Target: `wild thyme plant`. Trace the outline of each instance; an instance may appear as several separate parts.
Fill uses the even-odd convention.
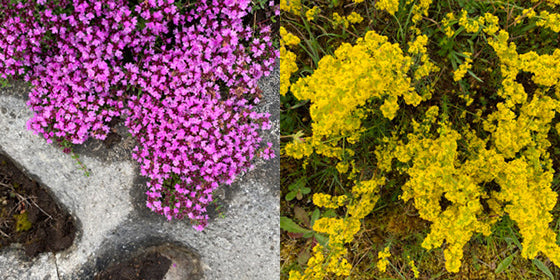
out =
[[[270,144],[263,143],[258,131],[270,129],[269,113],[256,113],[254,106],[259,103],[261,96],[256,81],[269,74],[279,53],[274,50],[270,22],[255,23],[256,30],[246,20],[252,9],[251,0],[201,1],[149,0],[140,2],[119,0],[101,1],[0,1],[0,78],[22,78],[33,85],[28,103],[34,114],[27,127],[51,142],[80,144],[92,137],[103,141],[109,132],[111,119],[123,116],[130,132],[138,142],[132,157],[139,162],[142,175],[149,177],[147,207],[169,219],[188,217],[199,231],[207,225],[206,207],[212,200],[212,193],[219,185],[231,183],[237,175],[251,167],[251,163],[257,156],[267,159],[275,156]]]

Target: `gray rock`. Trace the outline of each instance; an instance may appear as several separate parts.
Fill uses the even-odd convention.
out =
[[[279,69],[272,75],[262,80],[260,85],[263,90],[263,99],[258,109],[272,113],[273,129],[263,134],[265,140],[273,143],[278,157],[271,161],[256,160],[254,169],[242,175],[230,186],[222,186],[218,192],[216,205],[211,210],[211,220],[204,232],[197,232],[185,221],[167,221],[164,217],[151,212],[145,206],[145,179],[139,177],[137,164],[131,158],[129,152],[134,143],[123,127],[117,128],[122,140],[113,147],[105,147],[101,142],[89,141],[81,148],[76,149],[80,159],[90,171],[90,176],[86,177],[76,161],[56,147],[26,129],[26,121],[33,115],[25,104],[27,86],[20,82],[0,90],[0,150],[9,156],[29,175],[47,187],[58,201],[77,219],[78,233],[73,245],[67,250],[57,253],[44,253],[31,260],[27,260],[23,257],[23,251],[14,246],[0,250],[0,279],[92,279],[95,272],[139,250],[164,244],[173,244],[175,250],[188,252],[189,260],[178,261],[169,271],[165,279],[179,279],[190,264],[195,263],[201,267],[205,279],[278,279],[280,274],[279,245],[279,130]],[[177,256],[170,253],[169,258],[177,260]]]

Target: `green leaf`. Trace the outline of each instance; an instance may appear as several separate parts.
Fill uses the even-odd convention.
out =
[[[495,270],[496,275],[497,274],[503,271],[508,268],[511,263],[512,263],[513,259],[513,258],[515,254],[511,254],[511,255],[507,257],[499,263],[499,264]]]
[[[324,247],[327,245],[329,238],[323,235],[316,233],[315,232],[314,236],[318,243]]]
[[[287,195],[286,193],[285,199],[288,201],[290,201],[294,199],[297,194],[297,191],[293,191],[289,192]]]
[[[304,238],[309,238],[313,237],[314,232],[313,234],[313,232],[308,232],[304,234],[303,237]]]
[[[295,206],[294,209],[294,218],[299,221],[305,226],[309,227],[310,226],[310,222],[308,213],[302,208],[298,206]]]
[[[311,216],[310,226],[312,227],[317,219],[320,217],[320,211],[319,209],[315,209]]]
[[[323,217],[332,218],[337,216],[336,211],[335,213],[334,209],[329,209],[324,212]]]
[[[533,259],[533,264],[546,275],[551,279],[554,279],[554,277],[550,270],[549,269],[543,262],[538,259]]]
[[[9,80],[5,79],[0,78],[0,88],[4,88],[8,86],[8,81]]]
[[[305,265],[311,256],[310,252],[310,248],[307,248],[299,254],[297,258],[298,263],[303,266],[304,265]]]
[[[473,71],[467,70],[467,73],[477,80],[477,81],[482,82],[484,81],[481,79],[472,72]]]
[[[304,194],[309,194],[311,190],[312,189],[304,187],[301,189],[301,193]]]
[[[291,219],[287,217],[283,216],[280,219],[280,228],[286,231],[293,233],[304,233],[311,232],[311,230],[305,229],[300,226],[297,224]]]
[[[306,183],[306,178],[302,177],[295,182],[289,185],[288,188],[290,190],[299,190],[305,187]]]
[[[522,250],[522,246],[520,242],[515,235],[512,234],[511,236],[513,237],[509,237],[503,238],[507,241],[510,241],[514,243],[519,249],[520,250]]]

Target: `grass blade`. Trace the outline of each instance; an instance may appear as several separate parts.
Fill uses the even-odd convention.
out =
[[[511,254],[511,255],[507,257],[503,260],[500,262],[495,271],[495,274],[497,274],[503,271],[508,268],[510,264],[511,264],[513,260],[514,254]]]
[[[533,259],[533,263],[540,270],[551,279],[554,279],[554,277],[552,273],[549,269],[543,262],[538,259]]]

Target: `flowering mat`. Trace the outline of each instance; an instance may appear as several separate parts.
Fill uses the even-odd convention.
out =
[[[270,159],[275,156],[271,142],[264,142],[258,132],[270,129],[269,113],[253,110],[263,97],[256,81],[270,74],[278,55],[274,42],[271,17],[275,16],[274,1],[255,3],[249,0],[233,1],[195,1],[153,0],[141,2],[120,0],[104,1],[0,1],[0,78],[4,84],[9,80],[22,79],[31,86],[27,103],[33,114],[26,123],[26,127],[50,143],[57,143],[65,153],[73,154],[73,146],[91,139],[105,140],[111,135],[111,122],[121,117],[136,143],[131,155],[140,165],[140,174],[148,178],[145,206],[170,220],[187,218],[197,230],[203,230],[208,222],[207,207],[213,200],[213,192],[221,185],[230,185],[237,175],[248,170],[256,158]],[[81,167],[88,176],[87,166],[78,160]]]
[[[139,176],[138,167],[126,152],[130,147],[130,138],[116,126],[117,134],[123,138],[107,148],[100,142],[87,142],[79,152],[80,160],[90,169],[90,176],[86,177],[72,155],[61,153],[57,145],[49,144],[24,127],[31,114],[25,103],[28,88],[22,82],[16,82],[0,90],[0,131],[6,132],[0,139],[0,149],[12,158],[26,172],[47,188],[60,203],[76,220],[77,233],[72,245],[63,251],[39,253],[35,258],[27,258],[24,251],[17,246],[4,247],[0,251],[0,279],[43,279],[48,275],[53,279],[92,279],[98,273],[108,268],[120,260],[127,260],[137,252],[143,252],[150,247],[170,243],[173,249],[186,252],[187,257],[167,256],[173,262],[168,271],[179,274],[178,270],[187,271],[189,267],[199,268],[205,279],[275,279],[279,273],[278,243],[279,239],[279,224],[278,220],[279,204],[278,187],[274,182],[279,180],[278,158],[268,161],[260,160],[255,162],[255,168],[241,176],[229,187],[219,189],[215,196],[220,203],[214,206],[215,210],[206,229],[200,233],[183,221],[169,221],[145,207],[145,178]],[[263,79],[259,83],[264,100],[256,109],[271,112],[272,132],[263,136],[267,142],[277,140],[279,111],[278,88],[279,73],[277,68],[271,76]]]

